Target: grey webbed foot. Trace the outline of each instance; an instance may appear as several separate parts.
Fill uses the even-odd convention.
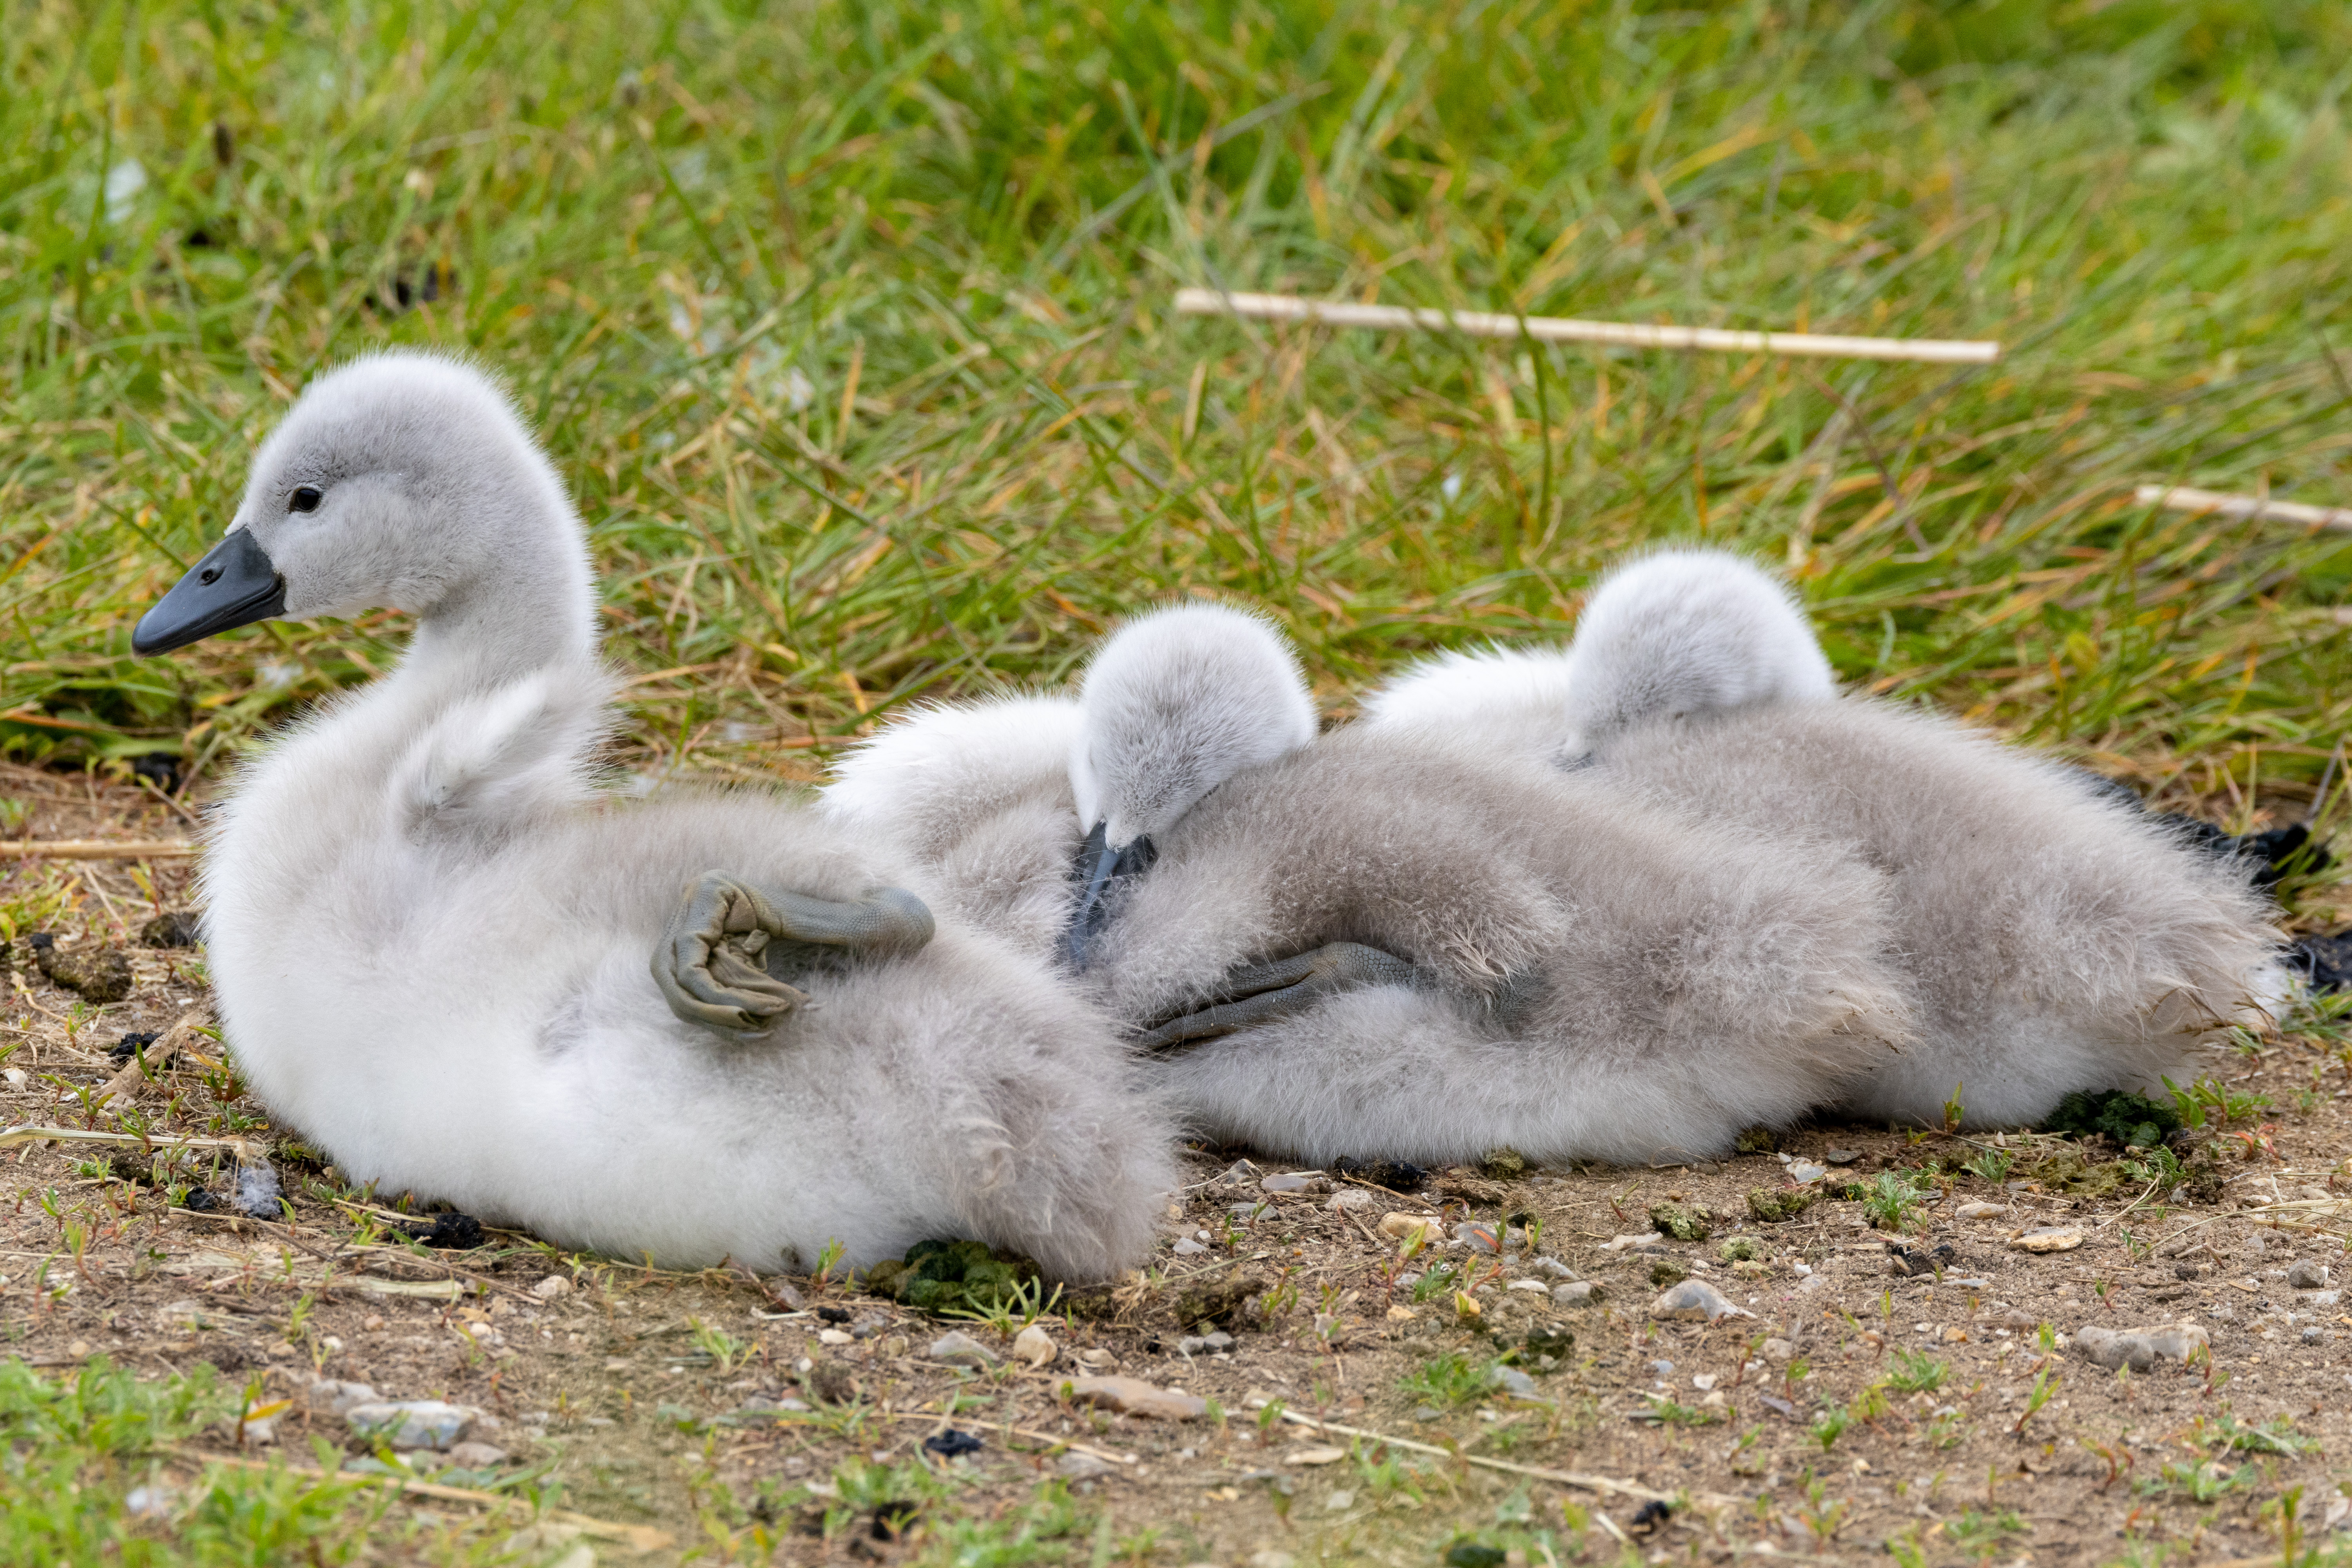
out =
[[[1329,994],[1369,986],[1417,984],[1425,978],[1412,964],[1379,949],[1353,942],[1334,942],[1296,956],[1243,967],[1228,974],[1211,1005],[1160,1022],[1141,1036],[1145,1044],[1156,1051],[1221,1036],[1301,1012]]]
[[[760,889],[714,869],[688,883],[651,960],[652,975],[673,1012],[688,1022],[728,1032],[760,1031],[808,999],[792,982],[817,968],[855,957],[889,958],[918,951],[930,941],[935,930],[931,914],[919,899],[905,889],[883,888],[856,901],[836,901]]]

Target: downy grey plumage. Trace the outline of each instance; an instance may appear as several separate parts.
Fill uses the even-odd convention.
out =
[[[1531,694],[1504,679],[1474,695],[1453,680],[1454,743],[1591,767],[1576,776],[1611,781],[1700,830],[1735,830],[1748,843],[1780,841],[1825,868],[1873,866],[1889,878],[1889,943],[1917,1023],[1917,1039],[1831,1102],[1860,1116],[1936,1124],[1957,1096],[1971,1126],[2038,1121],[2070,1090],[2122,1088],[2160,1092],[2163,1077],[2185,1078],[2228,1023],[2253,1018],[2280,994],[2263,904],[2230,868],[2192,854],[2130,806],[2092,796],[2066,770],[1932,715],[1828,691],[1820,648],[1781,587],[1737,557],[1677,552],[1638,561],[1606,578],[1589,604],[1567,656],[1569,692]],[[1410,676],[1370,704],[1370,730],[1440,735],[1427,700]]]
[[[820,969],[803,980],[809,1000],[761,1037],[725,1037],[673,1016],[646,972],[685,882],[709,868],[826,900],[856,900],[910,874],[887,847],[769,796],[674,791],[629,807],[593,798],[590,762],[612,719],[613,681],[599,660],[585,540],[562,484],[502,394],[475,369],[438,357],[400,353],[357,361],[314,382],[259,451],[230,538],[142,625],[142,647],[159,649],[276,610],[300,618],[394,605],[418,617],[411,647],[392,672],[292,725],[242,773],[212,832],[204,868],[209,959],[231,1047],[261,1098],[360,1181],[426,1194],[556,1241],[679,1266],[809,1267],[830,1241],[866,1264],[929,1237],[965,1236],[1024,1251],[1061,1276],[1099,1279],[1140,1258],[1171,1173],[1171,1122],[1145,1090],[1110,1020],[1012,943],[949,920],[915,952]],[[209,571],[261,584],[236,605],[208,605]]]
[[[1148,641],[1124,647],[1122,631],[1088,672],[1083,706],[1027,700],[920,715],[878,737],[826,792],[829,808],[869,829],[895,820],[921,870],[911,884],[941,907],[1013,925],[1034,952],[1079,896],[1069,873],[1093,811],[1034,750],[1046,738],[1106,727],[1150,741],[1091,754],[1106,798],[1193,795],[1103,775],[1123,766],[1223,781],[1178,814],[1141,821],[1159,852],[1150,869],[1115,884],[1082,985],[1140,1028],[1219,1003],[1239,970],[1334,944],[1361,944],[1411,964],[1415,979],[1318,994],[1270,1021],[1166,1054],[1156,1069],[1202,1132],[1316,1163],[1341,1155],[1456,1161],[1508,1142],[1534,1158],[1647,1159],[1722,1152],[1746,1126],[1788,1121],[1868,1071],[1909,1026],[1879,951],[1884,879],[1861,865],[1822,867],[1652,812],[1596,781],[1514,758],[1485,759],[1406,738],[1343,733],[1304,746],[1286,703],[1233,698],[1298,683],[1288,648],[1237,640],[1258,677],[1157,675]],[[1276,757],[1207,770],[1170,762],[1194,732],[1213,737],[1216,758]]]

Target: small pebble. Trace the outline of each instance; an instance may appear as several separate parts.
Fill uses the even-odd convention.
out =
[[[452,1464],[469,1469],[485,1469],[504,1464],[509,1457],[506,1451],[492,1445],[472,1441],[457,1443],[448,1451]]]
[[[1575,1279],[1574,1271],[1558,1258],[1547,1256],[1540,1256],[1529,1260],[1528,1267],[1536,1273],[1564,1280]]]
[[[382,1439],[396,1449],[428,1448],[444,1451],[465,1440],[482,1414],[477,1409],[431,1399],[353,1405],[344,1412],[345,1420],[357,1436]]]
[[[2330,1270],[2326,1265],[2308,1259],[2298,1259],[2289,1266],[2285,1276],[2287,1284],[2297,1289],[2315,1289],[2326,1287],[2330,1281]]]
[[[2301,1331],[2301,1342],[2306,1345],[2318,1345],[2324,1343],[2326,1338],[2326,1331],[2316,1324],[2304,1328]]]
[[[980,1368],[994,1363],[998,1358],[978,1341],[961,1331],[951,1331],[932,1342],[926,1353],[928,1360],[945,1364]]]
[[[1330,1182],[1320,1171],[1276,1173],[1264,1177],[1259,1184],[1260,1189],[1270,1194],[1318,1194],[1329,1190]]]
[[[1828,1164],[1841,1166],[1852,1164],[1862,1157],[1861,1152],[1850,1149],[1832,1149],[1826,1151],[1822,1158]]]
[[[1118,1473],[1118,1467],[1090,1454],[1071,1449],[1055,1461],[1057,1473],[1066,1479],[1075,1480],[1093,1479]]]
[[[1604,1289],[1595,1282],[1588,1280],[1578,1280],[1561,1284],[1553,1288],[1550,1293],[1553,1303],[1563,1308],[1579,1308],[1590,1306],[1603,1299]]]
[[[1033,1367],[1042,1367],[1051,1363],[1058,1352],[1055,1342],[1042,1326],[1033,1323],[1024,1328],[1015,1338],[1012,1347],[1014,1357]]]
[[[543,1300],[552,1301],[570,1295],[576,1289],[569,1278],[558,1275],[546,1277],[531,1287],[531,1294]]]
[[[1713,1321],[1727,1317],[1751,1317],[1755,1314],[1732,1303],[1719,1289],[1703,1279],[1690,1279],[1670,1286],[1653,1301],[1648,1313],[1654,1320]]]
[[[1766,1338],[1761,1347],[1765,1359],[1775,1363],[1785,1363],[1795,1355],[1795,1348],[1791,1341],[1779,1337]]]
[[[1375,1205],[1372,1194],[1360,1187],[1349,1187],[1335,1193],[1325,1206],[1335,1211],[1349,1211],[1368,1209]]]
[[[1163,1419],[1190,1420],[1206,1414],[1206,1400],[1185,1393],[1158,1387],[1141,1379],[1114,1375],[1080,1377],[1064,1385],[1064,1395],[1073,1403],[1094,1405],[1118,1412]]]
[[[1208,1247],[1188,1237],[1176,1239],[1171,1250],[1177,1256],[1185,1257],[1202,1255],[1211,1250]]]

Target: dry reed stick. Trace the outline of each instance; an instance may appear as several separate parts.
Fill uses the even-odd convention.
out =
[[[2294,522],[2329,530],[2352,531],[2352,508],[2331,508],[2274,500],[2265,497],[2236,495],[2186,487],[2140,485],[2135,491],[2136,503],[2186,512]]]
[[[196,845],[187,841],[28,840],[0,840],[0,858],[50,858],[89,860],[127,860],[186,858],[196,854]]]
[[[1612,346],[1957,363],[1987,363],[2000,357],[1998,342],[1877,338],[1623,323],[1314,300],[1290,296],[1182,289],[1176,295],[1176,310],[1186,314],[1220,314],[1393,330],[1452,331],[1473,336],[1591,343]]]

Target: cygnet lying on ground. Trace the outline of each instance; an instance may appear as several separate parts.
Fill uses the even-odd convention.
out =
[[[261,1097],[358,1180],[439,1198],[559,1243],[684,1265],[806,1268],[835,1240],[853,1265],[887,1258],[925,1237],[968,1237],[1024,1251],[1060,1276],[1100,1279],[1145,1253],[1159,1194],[1172,1185],[1171,1123],[1143,1091],[1112,1022],[1009,943],[931,917],[888,850],[771,798],[673,793],[629,808],[591,800],[585,770],[611,717],[583,532],[560,480],[499,390],[463,364],[406,353],[365,359],[315,382],[260,451],[232,531],[140,624],[135,645],[156,653],[250,621],[404,608],[419,621],[411,647],[392,673],[294,725],[244,772],[212,835],[205,864],[210,964],[232,1048]]]
[[[1804,846],[1822,866],[1865,863],[1891,876],[1891,940],[1917,1021],[1918,1039],[1834,1102],[1859,1116],[1934,1123],[1957,1094],[1972,1126],[2037,1122],[2070,1090],[2160,1089],[2162,1078],[2185,1079],[2228,1023],[2251,1019],[2280,989],[2263,903],[2229,868],[2185,850],[2175,836],[2126,805],[2092,796],[2067,770],[1928,714],[1822,689],[1819,647],[1779,586],[1735,558],[1684,552],[1641,560],[1609,577],[1591,599],[1570,650],[1569,695],[1529,703],[1503,680],[1469,711],[1455,743],[1484,748],[1513,736],[1528,755],[1592,768],[1574,776],[1610,780],[1698,827]],[[1410,678],[1371,703],[1368,730],[1431,735]]]
[[[1662,551],[1637,558],[1602,581],[1584,609],[1570,648],[1502,648],[1443,654],[1414,668],[1364,698],[1365,721],[1388,732],[1412,732],[1455,745],[1471,735],[1495,749],[1579,762],[1636,722],[1771,704],[1825,700],[1836,695],[1833,675],[1798,603],[1786,587],[1743,560],[1717,551]]]
[[[866,826],[908,824],[917,886],[946,908],[1013,912],[1029,944],[1065,924],[1087,889],[1070,873],[1089,825],[1115,820],[1099,801],[1178,800],[1220,773],[1217,788],[1143,824],[1158,852],[1149,869],[1107,887],[1081,984],[1165,1050],[1157,1072],[1201,1132],[1315,1163],[1343,1155],[1448,1163],[1508,1144],[1535,1158],[1641,1161],[1721,1152],[1748,1125],[1787,1121],[1867,1072],[1908,1026],[1881,954],[1882,879],[1861,865],[1827,867],[1650,812],[1596,782],[1512,758],[1488,762],[1407,740],[1347,733],[1306,746],[1290,704],[1233,698],[1299,684],[1288,648],[1236,637],[1234,657],[1257,669],[1188,685],[1181,646],[1147,621],[1117,636],[1088,671],[1082,705],[996,704],[973,723],[939,712],[914,721],[924,744],[887,731],[828,793],[828,807]],[[1051,732],[1092,762],[1093,807],[1024,741]],[[1203,766],[1206,757],[1276,756],[1248,766]],[[1143,740],[1100,747],[1103,733]]]
[[[1126,624],[1091,660],[1076,696],[1026,695],[921,707],[842,758],[822,796],[824,811],[847,830],[891,837],[939,874],[939,896],[961,915],[1036,951],[1057,944],[1074,967],[1083,968],[1113,882],[1149,868],[1154,839],[1233,774],[1312,742],[1318,713],[1293,651],[1263,617],[1220,605],[1191,604],[1152,612]],[[1061,847],[1074,808],[1083,843],[1065,854]],[[1064,883],[1076,855],[1075,892]]]

